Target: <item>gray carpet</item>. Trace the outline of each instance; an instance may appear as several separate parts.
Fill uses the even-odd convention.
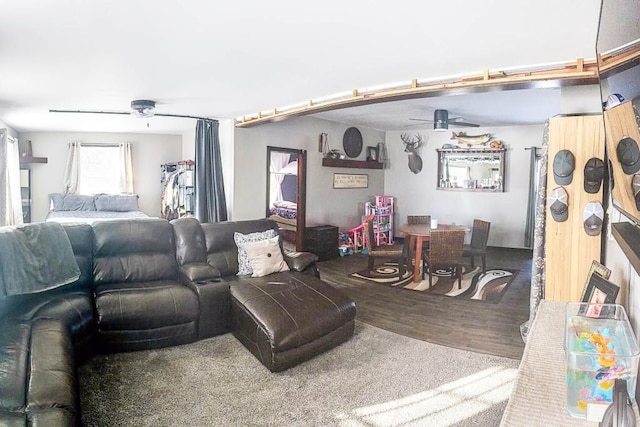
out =
[[[355,335],[351,340],[328,352],[282,373],[271,374],[230,334],[187,345],[157,350],[96,356],[79,368],[82,421],[87,426],[339,426],[348,427],[409,426],[498,426],[520,361],[444,347],[402,336],[358,322]]]

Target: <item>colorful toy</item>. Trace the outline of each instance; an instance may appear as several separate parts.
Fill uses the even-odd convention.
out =
[[[367,248],[366,225],[367,222],[373,219],[374,215],[372,214],[367,216],[363,217],[361,224],[353,228],[348,232],[351,237],[352,245],[354,253],[360,252],[367,253]]]
[[[354,252],[354,247],[353,242],[349,234],[345,233],[339,233],[338,239],[339,253],[340,256],[348,256]]]
[[[568,404],[569,412],[585,413],[589,403],[603,403],[612,401],[613,386],[616,379],[630,380],[635,381],[633,374],[633,364],[629,365],[629,360],[619,356],[618,352],[622,349],[616,348],[622,341],[614,333],[615,328],[605,327],[587,330],[584,326],[574,324],[571,333],[570,347],[573,354],[578,355],[571,359],[567,370]]]

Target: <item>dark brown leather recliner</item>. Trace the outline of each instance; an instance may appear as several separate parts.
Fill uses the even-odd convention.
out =
[[[178,268],[175,257],[174,235],[171,226],[167,221],[159,219],[99,222],[93,225],[94,264],[93,271],[94,290],[97,319],[97,339],[102,351],[124,351],[148,349],[193,342],[197,339],[197,325],[200,312],[198,297],[193,290],[185,286],[179,281]]]

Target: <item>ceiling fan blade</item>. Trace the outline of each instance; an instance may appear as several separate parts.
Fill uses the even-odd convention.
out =
[[[453,127],[457,126],[464,127],[480,127],[480,125],[479,124],[471,123],[456,121],[449,121],[449,126],[453,126]]]
[[[435,121],[428,119],[423,119],[413,118],[409,118],[409,120],[415,121],[419,121],[428,123],[432,123]]]
[[[49,112],[56,113],[76,113],[99,114],[106,114],[125,115],[129,115],[132,113],[128,112],[107,111],[89,110],[66,110],[54,109],[50,109]]]

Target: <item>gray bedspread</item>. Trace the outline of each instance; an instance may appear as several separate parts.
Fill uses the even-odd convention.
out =
[[[80,272],[67,234],[59,223],[35,223],[14,227],[0,227],[0,294],[8,295],[15,295],[40,292],[73,282],[79,278]]]

